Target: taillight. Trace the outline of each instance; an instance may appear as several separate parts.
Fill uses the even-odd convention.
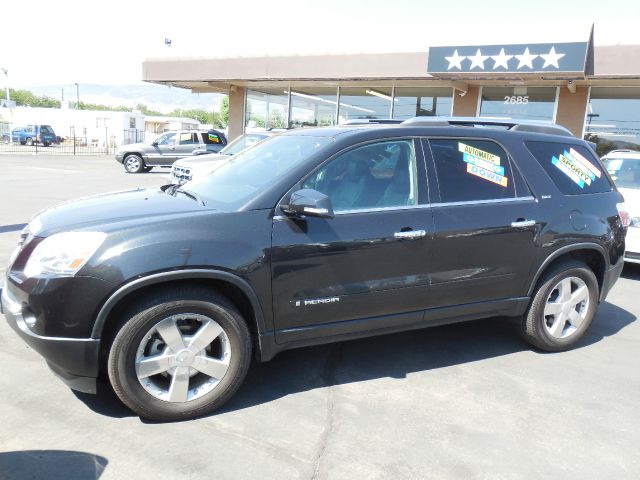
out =
[[[631,222],[631,217],[629,213],[626,209],[625,207],[625,203],[624,202],[622,203],[617,203],[617,209],[623,226],[628,228]]]

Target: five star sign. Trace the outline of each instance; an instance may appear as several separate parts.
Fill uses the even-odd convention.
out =
[[[552,67],[559,69],[559,61],[567,54],[556,52],[554,45],[552,46],[548,53],[531,53],[529,47],[525,48],[522,54],[511,55],[507,55],[503,47],[498,55],[483,55],[479,47],[474,55],[470,56],[464,56],[459,54],[457,49],[454,50],[453,55],[444,57],[448,63],[447,70],[455,69],[459,70],[463,70],[462,62],[467,59],[471,62],[468,70],[476,69],[485,70],[484,62],[490,57],[494,62],[493,71],[501,67],[507,70],[510,68],[508,62],[514,57],[518,62],[516,69],[519,70],[525,66],[534,71],[533,61],[539,57],[545,61],[541,69]]]

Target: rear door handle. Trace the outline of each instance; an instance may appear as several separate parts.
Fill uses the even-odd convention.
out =
[[[519,220],[511,223],[511,227],[516,228],[524,228],[533,226],[537,223],[536,222],[535,220]]]
[[[426,231],[424,230],[408,230],[410,231],[405,231],[395,232],[394,234],[394,238],[399,239],[412,239],[424,237],[426,236]]]

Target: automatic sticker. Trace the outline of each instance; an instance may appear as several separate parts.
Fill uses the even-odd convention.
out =
[[[467,164],[467,173],[484,179],[506,188],[508,184],[508,179],[504,175],[505,171],[501,163],[501,158],[496,155],[459,142],[458,146],[459,151],[463,153],[463,159]]]

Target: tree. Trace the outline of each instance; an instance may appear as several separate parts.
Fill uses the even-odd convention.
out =
[[[220,121],[220,127],[227,127],[229,123],[229,96],[225,95],[222,100],[220,106],[218,113],[219,123]]]

